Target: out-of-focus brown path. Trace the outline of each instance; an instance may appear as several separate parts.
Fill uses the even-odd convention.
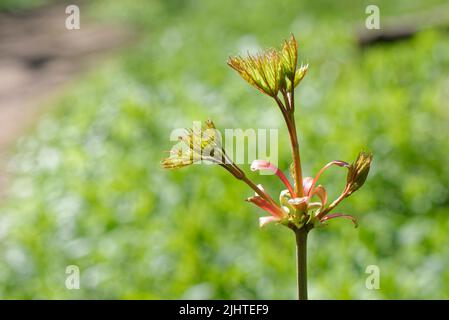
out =
[[[79,5],[81,26],[80,30],[67,30],[65,24],[68,15],[65,13],[66,5],[57,4],[25,12],[13,13],[0,13],[0,191],[4,185],[6,177],[4,167],[9,155],[10,150],[14,143],[33,122],[43,109],[49,99],[57,93],[66,82],[81,71],[86,69],[105,54],[129,41],[131,37],[131,32],[117,26],[96,24],[88,21],[83,14],[83,6]]]

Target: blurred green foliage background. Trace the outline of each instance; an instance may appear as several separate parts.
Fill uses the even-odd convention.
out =
[[[375,154],[372,170],[365,186],[341,205],[340,211],[358,216],[360,225],[357,230],[346,220],[332,220],[326,229],[312,231],[309,240],[309,294],[312,299],[364,299],[449,298],[449,189],[449,49],[448,32],[435,30],[422,31],[410,39],[360,50],[356,45],[354,27],[364,26],[366,5],[378,4],[382,18],[420,10],[445,1],[193,1],[87,1],[81,8],[81,17],[131,25],[139,35],[136,44],[108,57],[70,86],[49,113],[42,116],[31,133],[18,142],[10,167],[14,174],[0,213],[0,298],[37,298],[252,299],[295,299],[295,260],[294,237],[288,229],[274,225],[260,230],[258,226],[259,209],[243,201],[253,192],[219,167],[195,166],[177,171],[163,171],[158,164],[173,144],[168,137],[174,128],[191,126],[193,120],[213,119],[219,128],[279,128],[279,166],[285,170],[291,162],[288,139],[281,115],[271,100],[243,82],[225,63],[229,55],[278,45],[293,32],[300,43],[300,60],[310,65],[310,71],[297,90],[301,153],[305,173],[310,176],[331,159],[353,160],[363,147]],[[336,168],[324,175],[323,182],[334,198],[344,185],[346,171]],[[78,265],[81,271],[81,290],[65,289],[67,265]],[[377,264],[381,273],[380,290],[367,290],[365,267]],[[276,197],[282,187],[276,178],[248,173]]]

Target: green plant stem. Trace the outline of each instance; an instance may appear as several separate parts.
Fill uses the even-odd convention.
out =
[[[304,194],[303,190],[301,162],[300,157],[299,146],[296,129],[294,114],[291,108],[287,109],[286,108],[278,97],[274,97],[281,111],[287,126],[291,144],[293,161],[295,174],[294,181],[295,179],[295,189],[296,197],[302,197]],[[293,101],[289,103],[293,105]]]
[[[308,230],[306,226],[303,227],[295,230],[296,240],[296,247],[297,269],[297,280],[298,300],[308,300],[307,287],[307,242]]]
[[[291,142],[292,149],[293,159],[295,170],[295,190],[297,197],[301,197],[304,195],[302,179],[302,172],[300,156],[298,138],[297,140],[296,126],[293,113],[290,113],[290,120],[287,124]]]
[[[292,113],[294,113],[295,109],[295,103],[294,98],[295,100],[294,92],[295,88],[294,83],[294,76],[290,79],[292,86],[291,84],[290,100],[289,98],[290,104],[290,108]]]

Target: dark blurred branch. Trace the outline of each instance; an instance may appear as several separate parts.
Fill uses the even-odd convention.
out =
[[[362,48],[376,43],[391,42],[411,37],[420,31],[432,28],[449,28],[449,5],[441,5],[428,10],[404,15],[384,18],[380,15],[380,29],[368,29],[364,26],[357,30],[357,38],[359,46]]]

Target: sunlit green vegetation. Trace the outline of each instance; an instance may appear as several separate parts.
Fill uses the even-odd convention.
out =
[[[217,166],[195,166],[177,171],[163,171],[158,164],[173,143],[168,140],[171,129],[193,125],[191,121],[212,118],[219,128],[279,128],[279,166],[286,170],[291,161],[287,134],[281,116],[271,100],[243,82],[225,63],[229,55],[280,44],[293,31],[300,44],[300,60],[310,64],[309,73],[299,86],[297,119],[304,172],[309,176],[333,158],[352,161],[362,147],[375,153],[372,170],[364,187],[338,210],[357,216],[361,225],[356,230],[348,221],[331,221],[326,229],[312,231],[309,241],[309,290],[311,299],[449,298],[449,248],[447,241],[449,226],[449,44],[447,31],[427,30],[410,39],[360,50],[356,45],[354,27],[364,24],[366,2],[338,1],[194,1],[141,1],[98,1],[81,8],[81,14],[89,14],[92,19],[129,24],[140,34],[134,44],[108,57],[71,85],[48,113],[39,119],[33,131],[18,142],[10,166],[14,174],[0,213],[0,297],[5,298],[239,298],[294,299],[295,290],[294,237],[288,229],[275,226],[258,229],[258,218],[263,212],[242,200],[254,193]],[[373,1],[380,6],[382,15],[395,15],[432,6],[434,2],[401,1]],[[344,183],[345,170],[337,168],[322,178],[332,196],[337,196]],[[65,267],[74,264],[81,269],[81,290],[65,289]],[[381,290],[365,289],[366,266],[378,265],[381,272]],[[276,178],[248,173],[275,196],[282,187]]]

